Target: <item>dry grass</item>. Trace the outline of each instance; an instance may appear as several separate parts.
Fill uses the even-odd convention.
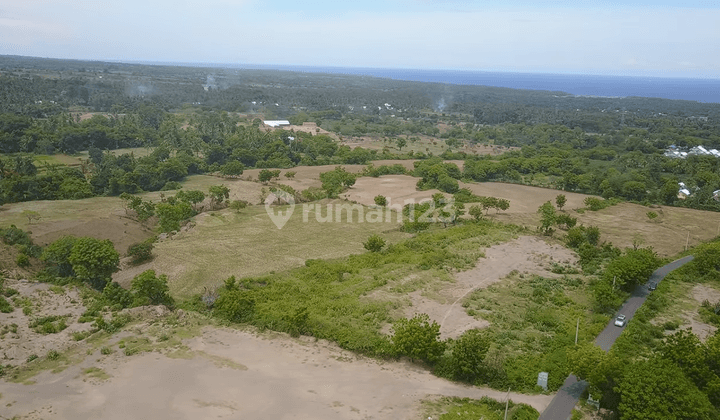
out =
[[[158,273],[169,274],[171,292],[180,297],[186,297],[202,291],[203,287],[218,285],[232,274],[237,277],[256,276],[275,271],[285,270],[303,265],[307,259],[336,258],[365,251],[362,244],[372,234],[380,234],[390,242],[395,242],[409,236],[396,230],[398,224],[390,223],[355,223],[320,223],[316,220],[314,210],[308,213],[307,222],[303,222],[302,206],[297,206],[290,220],[281,230],[277,228],[261,206],[252,206],[238,213],[228,210],[201,214],[195,218],[196,226],[167,240],[157,243],[155,249],[156,258],[147,264],[126,269],[116,274],[114,278],[122,284],[127,284],[134,276],[147,269],[155,269]],[[278,206],[276,213],[284,208]]]

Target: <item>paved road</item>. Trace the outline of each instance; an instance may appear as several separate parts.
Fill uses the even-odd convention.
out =
[[[632,319],[636,312],[646,299],[650,292],[647,287],[650,283],[659,283],[667,274],[692,260],[694,256],[688,256],[672,262],[656,270],[651,276],[647,283],[643,285],[638,285],[631,296],[609,322],[603,331],[596,338],[595,343],[607,353],[624,329],[614,326],[615,317],[620,314],[626,315],[628,322]],[[571,418],[572,410],[578,402],[581,395],[588,386],[587,381],[578,381],[574,375],[570,375],[549,405],[540,416],[539,420],[565,420]]]

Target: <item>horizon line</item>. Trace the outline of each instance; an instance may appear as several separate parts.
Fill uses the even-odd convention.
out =
[[[330,69],[335,70],[384,70],[430,72],[434,71],[464,73],[495,73],[518,74],[553,75],[564,76],[592,76],[622,78],[686,79],[720,81],[720,76],[696,75],[657,75],[663,70],[622,74],[619,70],[606,72],[598,71],[554,70],[500,69],[496,68],[492,69],[444,68],[435,67],[427,68],[389,66],[385,67],[359,66],[348,66],[313,64],[244,63],[211,62],[199,61],[159,61],[136,59],[119,59],[97,58],[88,59],[84,58],[50,57],[33,56],[13,54],[0,54],[4,57],[18,57],[34,59],[61,60],[84,62],[96,62],[114,64],[131,64],[157,66],[192,67],[208,67],[232,69],[237,68],[279,70],[301,69],[316,70]],[[321,71],[308,71],[315,73],[321,73]],[[345,74],[358,75],[355,73],[347,73]]]

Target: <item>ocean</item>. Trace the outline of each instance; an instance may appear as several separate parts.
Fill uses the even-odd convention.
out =
[[[467,71],[435,70],[419,70],[364,68],[292,66],[256,66],[262,68],[307,72],[362,75],[410,81],[446,83],[461,85],[480,85],[521,89],[541,90],[565,92],[573,95],[611,97],[627,97],[631,96],[687,100],[709,103],[720,103],[720,79],[678,78],[558,74]]]

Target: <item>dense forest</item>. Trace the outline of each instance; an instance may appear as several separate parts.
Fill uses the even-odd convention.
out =
[[[720,210],[713,193],[720,188],[720,159],[710,155],[696,155],[681,159],[664,156],[664,150],[672,145],[687,149],[700,145],[720,149],[720,104],[646,98],[577,97],[566,93],[400,81],[360,76],[249,69],[210,68],[112,63],[2,56],[0,62],[0,202],[88,197],[172,188],[188,174],[221,171],[241,172],[245,168],[288,168],[296,165],[363,164],[379,158],[428,159],[432,152],[402,152],[403,145],[417,140],[419,136],[431,136],[442,144],[442,158],[467,160],[464,170],[446,174],[456,179],[524,183],[642,202]],[[297,125],[310,120],[343,140],[364,135],[384,140],[388,146],[381,151],[349,148],[329,137],[262,129],[260,118],[286,118]],[[37,156],[59,153],[73,154],[88,150],[88,160],[78,167],[40,165]],[[473,144],[513,146],[519,148],[499,156],[477,156],[465,151]],[[155,147],[151,156],[113,155],[108,150],[134,147]],[[678,199],[678,182],[683,182],[692,194]],[[81,121],[80,113],[98,113]]]

